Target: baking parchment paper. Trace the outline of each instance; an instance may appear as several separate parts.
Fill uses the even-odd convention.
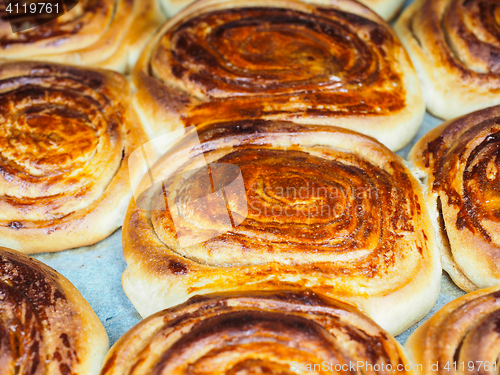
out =
[[[109,336],[111,345],[117,341],[126,331],[142,319],[127,298],[122,288],[121,281],[121,274],[125,270],[126,264],[122,256],[121,231],[120,229],[108,238],[92,246],[80,248],[57,253],[35,255],[36,258],[52,267],[69,279],[78,289],[90,304],[102,322]],[[447,275],[443,273],[441,284],[441,291],[437,303],[427,317],[397,337],[398,341],[403,344],[409,335],[421,324],[447,303],[465,293],[455,286]],[[397,153],[405,159],[411,148],[426,132],[440,124],[442,120],[436,118],[427,113],[423,123],[417,135],[410,144]]]

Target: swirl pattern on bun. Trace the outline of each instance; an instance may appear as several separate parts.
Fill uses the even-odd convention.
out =
[[[228,0],[202,0],[192,5],[167,22],[142,54],[134,73],[134,83],[138,89],[136,104],[151,137],[186,126],[202,127],[211,123],[252,119],[283,120],[299,123],[329,125],[345,127],[374,137],[392,149],[402,148],[417,132],[425,111],[419,83],[409,57],[389,25],[369,10],[356,2],[347,0],[328,2],[317,0],[307,3],[290,0],[251,0],[242,6],[240,2]]]
[[[214,124],[199,132],[200,144],[192,146],[180,141],[150,170],[156,184],[143,189],[141,196],[130,204],[123,228],[124,255],[128,265],[122,279],[126,293],[141,314],[145,316],[187,300],[190,296],[222,291],[271,290],[306,287],[325,294],[340,297],[355,304],[391,333],[399,333],[424,316],[431,309],[439,291],[440,272],[439,255],[434,246],[434,234],[425,206],[419,184],[398,156],[373,139],[341,128],[259,120]],[[207,163],[208,167],[202,168],[199,160]]]
[[[416,144],[410,154],[410,160],[426,180],[430,212],[436,212],[435,221],[439,228],[443,267],[450,275],[456,284],[465,291],[472,291],[476,289],[500,284],[500,191],[500,157],[498,151],[500,147],[500,105],[473,113],[448,122],[429,132]]]
[[[49,375],[64,374],[93,375],[98,374],[109,346],[108,339],[104,328],[88,303],[68,280],[44,264],[27,256],[5,248],[0,248],[0,373],[5,374],[45,374]]]
[[[16,7],[7,12],[5,5],[0,2],[0,59],[15,60],[33,60],[90,66],[117,70],[122,72],[130,70],[135,65],[140,53],[151,36],[164,20],[156,0],[79,0],[78,2],[72,1],[66,1],[66,8],[71,3],[77,3],[72,9],[58,18],[35,27],[13,33],[12,23],[22,25],[31,20],[22,15],[14,16]],[[36,15],[31,22],[36,22],[38,18],[44,16],[38,11],[45,9],[38,4]],[[55,2],[49,3],[54,7],[53,12],[55,12]],[[58,1],[60,7],[64,6],[62,1]]]
[[[436,116],[446,119],[451,119],[484,108],[500,104],[500,4],[495,0],[417,0],[405,10],[396,25],[395,29],[409,53],[420,78],[428,110]]]
[[[0,244],[27,253],[58,251],[92,244],[105,238],[121,226],[125,210],[131,195],[129,172],[127,162],[129,154],[145,142],[146,137],[130,104],[129,90],[126,80],[117,73],[44,63],[26,62],[0,64]],[[132,172],[131,179],[140,178],[139,172]]]
[[[282,292],[271,293],[233,294],[219,294],[203,297],[194,297],[184,304],[158,313],[141,322],[124,335],[113,347],[107,357],[101,375],[178,374],[297,374],[299,369],[316,374],[325,371],[332,373],[363,363],[372,374],[413,374],[403,366],[411,367],[399,343],[367,317],[349,305],[310,293]],[[364,373],[362,367],[358,373]]]
[[[405,346],[413,362],[423,364],[420,373],[425,374],[465,374],[473,372],[484,374],[495,374],[498,370],[498,359],[500,352],[500,336],[498,326],[498,322],[500,318],[500,288],[496,286],[470,293],[459,298],[447,304],[413,333],[408,339]]]

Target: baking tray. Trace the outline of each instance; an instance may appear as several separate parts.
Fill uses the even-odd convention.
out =
[[[140,316],[127,298],[122,288],[121,281],[121,275],[125,269],[126,265],[122,255],[121,234],[121,228],[105,240],[94,245],[57,253],[35,255],[36,258],[52,267],[69,279],[78,289],[90,304],[102,322],[109,336],[111,345],[115,343],[125,332],[141,320]],[[407,338],[416,328],[448,302],[464,294],[459,288],[455,286],[447,275],[443,273],[441,281],[441,292],[436,304],[427,317],[401,334],[397,338],[403,345]],[[436,118],[427,113],[423,123],[416,137],[402,150],[397,153],[406,159],[411,147],[428,131],[442,123],[442,120]]]

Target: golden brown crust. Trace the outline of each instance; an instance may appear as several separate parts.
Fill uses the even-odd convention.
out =
[[[126,80],[117,73],[47,63],[17,62],[0,65],[0,244],[27,253],[58,251],[99,242],[121,226],[125,210],[131,195],[130,180],[140,178],[139,171],[133,171],[129,178],[128,156],[145,141],[146,137],[129,102],[129,90]]]
[[[446,119],[451,119],[476,110],[500,104],[500,6],[497,0],[417,0],[405,10],[396,24],[395,29],[409,53],[419,76],[428,108],[434,115]]]
[[[31,29],[13,33],[11,26],[5,16],[4,6],[0,4],[0,56],[4,59],[50,61],[60,63],[83,65],[117,70],[123,72],[129,71],[135,64],[140,53],[149,39],[164,20],[156,0],[81,0],[74,8],[59,18]]]
[[[498,189],[500,178],[498,171],[499,162],[498,149],[500,145],[500,105],[473,113],[448,122],[426,134],[414,147],[410,154],[410,160],[426,180],[430,209],[440,211],[440,223],[442,234],[442,255],[443,267],[450,275],[458,286],[467,291],[500,284],[500,251],[499,200]]]
[[[455,300],[446,305],[414,332],[408,339],[405,346],[413,363],[423,364],[420,373],[425,374],[444,374],[449,375],[473,373],[480,374],[493,374],[498,372],[498,363],[500,335],[498,325],[500,314],[500,287],[496,286],[470,293]]]
[[[129,265],[122,278],[126,293],[141,314],[145,316],[184,301],[192,295],[217,291],[261,290],[308,287],[325,294],[338,296],[357,305],[391,333],[399,333],[424,316],[431,308],[439,291],[440,268],[438,252],[434,249],[434,235],[421,193],[419,184],[403,164],[401,159],[375,140],[340,128],[267,121],[244,121],[207,126],[199,135],[201,145],[192,147],[181,142],[166,154],[151,170],[156,185],[139,189],[145,192],[129,206],[123,229],[124,256]],[[210,169],[193,169],[202,159],[211,165]],[[196,198],[211,195],[210,180],[218,193],[196,203]],[[235,182],[239,172],[244,184],[239,191]],[[158,209],[163,205],[180,207],[178,211]],[[229,209],[233,221],[223,224]],[[234,166],[237,171],[224,170]],[[180,174],[191,169],[194,173]],[[195,202],[185,206],[181,202]],[[225,186],[223,196],[220,186]]]
[[[67,279],[42,263],[27,256],[5,248],[0,248],[0,374],[39,374],[54,375],[58,374],[91,375],[98,374],[109,345],[107,336],[104,328],[88,303]]]
[[[321,371],[330,371],[330,366],[351,367],[358,361],[371,366],[384,364],[384,369],[391,365],[393,371],[379,371],[385,374],[413,374],[411,370],[406,372],[403,367],[409,363],[404,352],[396,340],[357,310],[343,303],[316,295],[310,292],[296,293],[282,291],[273,293],[221,294],[193,298],[183,305],[156,314],[141,322],[124,335],[109,352],[101,375],[178,374],[254,374],[294,374],[299,373],[293,367],[304,366],[329,366]],[[380,372],[367,370],[374,374]]]
[[[293,0],[251,0],[242,7],[241,2],[229,0],[202,0],[191,5],[166,23],[143,53],[134,72],[134,82],[138,90],[135,100],[140,114],[149,127],[149,136],[158,135],[185,126],[195,125],[200,127],[212,123],[256,118],[340,126],[373,136],[392,149],[400,149],[414,136],[424,115],[424,106],[417,77],[408,56],[388,24],[359,3],[347,0],[312,0],[306,3]]]

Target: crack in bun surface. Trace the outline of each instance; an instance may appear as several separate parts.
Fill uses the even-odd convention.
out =
[[[500,181],[499,169],[500,163],[500,105],[479,111],[445,123],[429,132],[415,145],[410,154],[410,160],[416,168],[421,176],[426,179],[427,191],[427,200],[432,211],[439,213],[434,220],[439,228],[443,268],[448,272],[456,284],[465,291],[470,291],[500,284],[500,197],[499,193]]]

